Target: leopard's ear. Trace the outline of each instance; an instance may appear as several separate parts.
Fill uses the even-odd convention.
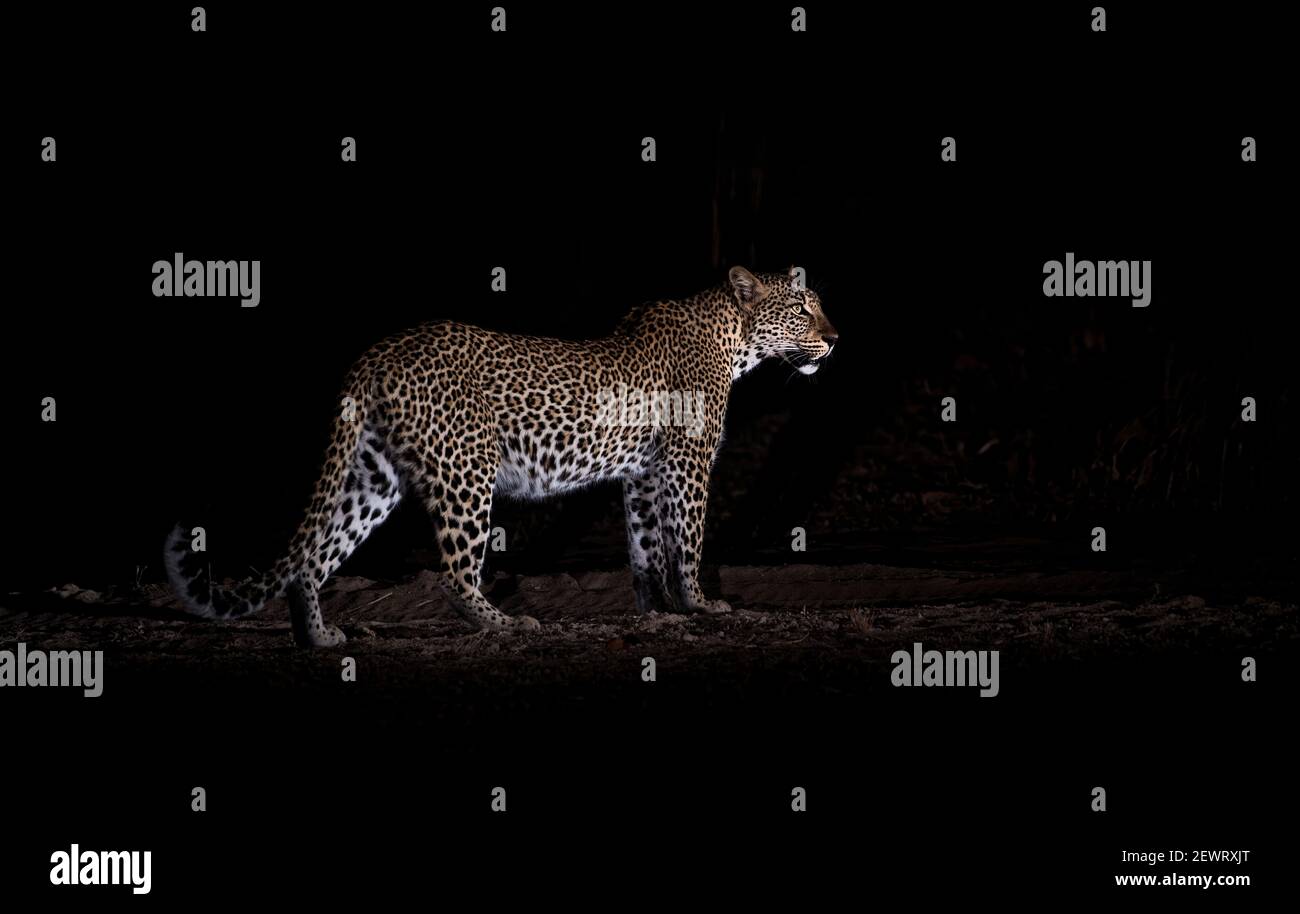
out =
[[[751,273],[742,266],[734,266],[729,272],[729,278],[735,296],[738,303],[747,310],[752,310],[753,306],[766,295],[767,291],[763,284]]]

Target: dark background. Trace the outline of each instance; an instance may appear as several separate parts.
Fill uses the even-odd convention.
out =
[[[802,265],[843,338],[831,363],[811,380],[771,365],[736,387],[728,433],[752,458],[719,460],[721,515],[711,516],[705,561],[785,562],[791,525],[810,527],[808,562],[853,561],[863,545],[1026,533],[1043,540],[1042,562],[1192,569],[1206,581],[1294,578],[1295,406],[1286,223],[1295,202],[1282,130],[1281,29],[1268,12],[1189,10],[1159,17],[1108,4],[1108,33],[1092,34],[1088,3],[1034,12],[938,5],[910,11],[809,7],[810,33],[790,34],[788,5],[509,8],[509,33],[489,33],[488,8],[310,11],[282,19],[209,5],[207,34],[190,33],[188,9],[88,11],[14,23],[31,64],[10,63],[18,98],[5,151],[11,232],[2,379],[9,404],[4,590],[157,580],[160,541],[177,519],[205,523],[215,561],[230,573],[271,562],[299,519],[347,364],[385,334],[434,317],[570,338],[603,334],[636,302],[688,294],[722,281],[733,263],[767,271]],[[768,681],[718,697],[682,691],[632,714],[613,695],[549,721],[547,702],[452,733],[420,730],[415,697],[358,729],[326,730],[349,699],[314,708],[257,694],[191,698],[240,738],[215,748],[180,724],[191,716],[175,690],[106,712],[76,708],[78,726],[107,740],[22,802],[30,813],[69,801],[60,776],[108,781],[73,812],[115,837],[125,816],[141,840],[280,861],[314,883],[296,836],[338,826],[333,855],[401,813],[424,842],[448,842],[491,871],[543,856],[556,820],[591,821],[632,884],[739,849],[839,878],[859,870],[865,898],[876,870],[983,874],[983,881],[1102,873],[1117,842],[1190,845],[1193,825],[1216,843],[1257,847],[1282,798],[1269,752],[1281,687],[1260,683],[1264,704],[1241,707],[1229,681],[1197,684],[1190,660],[1164,658],[1157,664],[1041,673],[1042,688],[981,707],[908,702],[868,689],[809,700]],[[511,569],[622,563],[617,491],[600,488],[561,505],[505,506],[496,520],[512,531]],[[151,263],[180,251],[188,258],[262,260],[262,304],[151,297]],[[1135,310],[1123,299],[1043,298],[1041,265],[1070,251],[1081,259],[1153,260],[1151,307]],[[238,788],[240,812],[215,814],[222,838],[164,812],[158,792],[188,785],[187,756]],[[479,790],[504,770],[545,814],[508,836],[481,834]],[[745,823],[764,789],[785,810],[792,776],[820,783],[839,800],[811,823]],[[384,576],[422,534],[424,518],[404,510],[350,561],[350,570]],[[1142,807],[1098,823],[1080,802],[1099,770]],[[1114,715],[1167,701],[1188,716],[1174,735]],[[463,751],[419,781],[428,746],[460,742]],[[937,516],[917,496],[934,487],[965,494]],[[329,870],[342,888],[369,880],[357,862]],[[1088,552],[1089,529],[1106,525],[1111,552]],[[938,422],[940,397],[957,397],[959,423]],[[689,833],[700,819],[719,829],[718,848]],[[568,855],[567,873],[581,872],[591,832]],[[359,163],[338,160],[343,135],[358,138]],[[58,138],[58,163],[38,161],[43,135]],[[58,423],[40,422],[40,398],[58,398]],[[1204,717],[1233,727],[1210,739],[1193,724]],[[509,269],[507,294],[488,290],[495,265]],[[1245,395],[1259,400],[1259,422],[1239,422]],[[957,137],[958,163],[941,163],[939,142]],[[1260,162],[1241,163],[1244,135],[1258,140]],[[645,135],[657,138],[658,162],[639,160]],[[33,710],[27,739],[42,744],[41,715]],[[707,789],[718,805],[676,803]],[[563,548],[595,530],[576,560]],[[206,857],[183,872],[209,880]],[[318,806],[322,783],[339,798]]]

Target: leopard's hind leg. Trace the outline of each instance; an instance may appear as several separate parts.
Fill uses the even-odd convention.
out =
[[[440,581],[458,612],[478,628],[535,630],[541,627],[535,618],[527,616],[512,617],[498,610],[480,591],[482,568],[490,531],[493,488],[500,460],[493,419],[485,406],[470,401],[452,423],[460,429],[473,429],[456,436],[446,436],[421,449],[409,448],[403,452],[402,468],[413,491],[418,492],[431,516],[440,555],[438,570]]]
[[[286,598],[290,609],[291,623],[295,642],[301,647],[333,647],[343,643],[347,640],[343,632],[334,625],[329,625],[324,622],[319,603],[318,590],[311,582],[299,580],[289,586],[286,592]]]
[[[301,647],[331,647],[346,641],[346,636],[337,627],[324,622],[319,602],[319,591],[324,582],[392,511],[402,498],[397,471],[390,459],[385,430],[371,423],[367,423],[344,480],[341,493],[328,522],[309,554],[304,568],[286,589],[294,638]]]

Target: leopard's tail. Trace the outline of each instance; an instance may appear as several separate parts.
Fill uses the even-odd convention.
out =
[[[324,569],[312,559],[320,553],[327,536],[327,526],[337,504],[342,500],[350,463],[358,450],[371,397],[369,372],[357,367],[348,377],[341,395],[341,404],[322,469],[306,512],[287,550],[271,570],[231,584],[213,582],[206,552],[194,552],[191,530],[179,525],[170,533],[164,548],[164,564],[170,582],[187,612],[207,618],[237,618],[259,611],[269,601],[283,595],[301,576],[320,576]],[[312,584],[317,587],[322,581],[313,579]]]

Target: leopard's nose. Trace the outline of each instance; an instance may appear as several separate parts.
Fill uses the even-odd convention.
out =
[[[831,333],[827,334],[822,334],[822,340],[830,347],[834,347],[838,341],[839,337],[837,333]]]

